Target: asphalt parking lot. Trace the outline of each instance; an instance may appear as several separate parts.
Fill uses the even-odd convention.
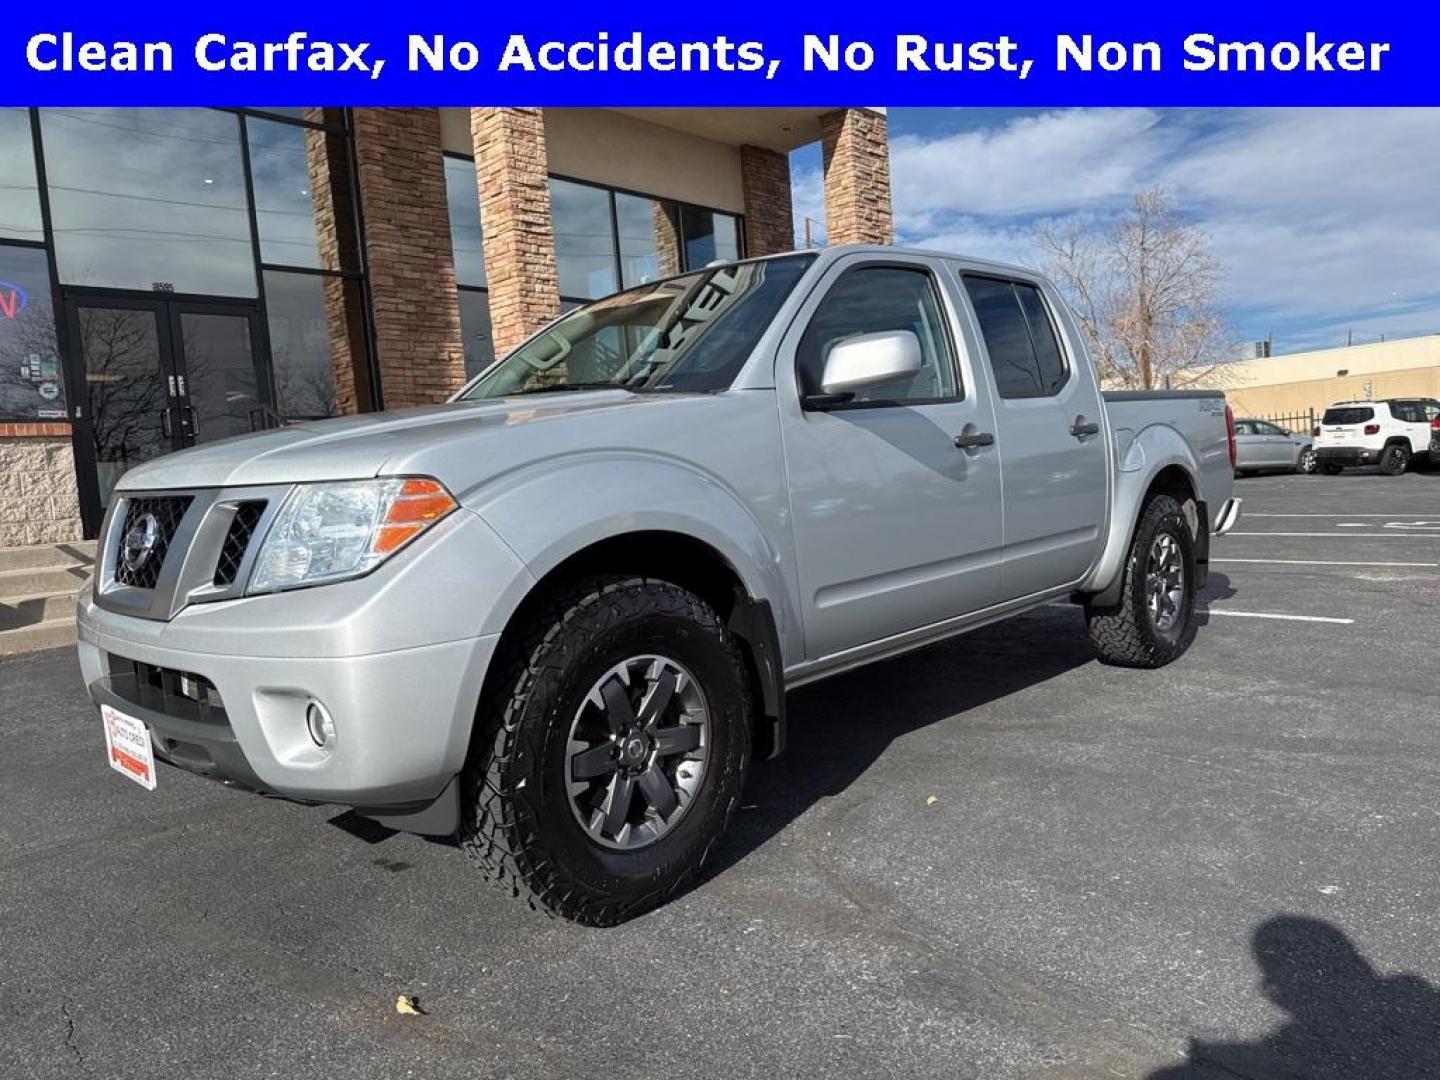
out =
[[[371,844],[329,823],[338,811],[264,800],[165,768],[153,794],[112,773],[70,649],[0,662],[0,1076],[209,1077],[890,1077],[1415,1077],[1440,1075],[1440,667],[1440,474],[1239,480],[1247,517],[1217,548],[1203,625],[1189,655],[1161,672],[1115,671],[1093,661],[1077,610],[1055,607],[792,694],[790,752],[756,768],[716,874],[684,899],[616,930],[590,930],[541,918],[482,883],[457,849],[399,834]],[[427,1015],[397,1016],[393,1000],[414,993]]]

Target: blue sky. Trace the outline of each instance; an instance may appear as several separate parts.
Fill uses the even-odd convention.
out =
[[[1170,189],[1180,209],[1209,233],[1225,274],[1220,293],[1238,341],[1274,336],[1276,353],[1345,344],[1351,330],[1357,342],[1440,331],[1440,110],[893,109],[889,111],[897,240],[1038,266],[1034,227],[1043,218],[1081,214],[1102,223],[1124,210],[1134,192],[1158,183]],[[797,217],[824,218],[818,148],[806,148],[793,160]]]

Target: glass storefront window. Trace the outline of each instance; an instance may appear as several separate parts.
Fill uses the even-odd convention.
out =
[[[487,284],[483,253],[483,231],[480,214],[477,180],[474,161],[446,156],[444,160],[446,188],[457,283],[462,286],[483,287]]]
[[[568,297],[595,298],[614,292],[617,287],[613,228],[610,206],[610,193],[604,189],[553,178],[550,183],[560,295]]]
[[[733,215],[720,213],[686,204],[682,210],[682,227],[685,240],[686,270],[700,269],[714,260],[737,260],[741,255],[739,220]]]
[[[23,108],[0,108],[0,161],[0,238],[43,241],[43,231],[29,111]]]
[[[211,109],[46,108],[40,112],[57,264],[62,284],[243,297],[257,294],[238,116]]]
[[[678,205],[673,203],[617,192],[615,198],[622,288],[650,282],[678,272]]]
[[[491,324],[488,293],[466,289],[459,291],[459,302],[466,377],[471,378],[490,365],[495,358]]]
[[[289,420],[322,418],[367,409],[364,333],[359,281],[335,276],[267,270],[264,274],[270,345],[278,412]],[[350,395],[357,395],[356,400],[345,400]]]
[[[319,269],[322,265],[317,241],[316,210],[313,197],[309,142],[325,139],[323,133],[295,125],[249,117],[246,122],[256,215],[262,262]],[[324,168],[324,157],[318,157],[315,167]]]
[[[66,418],[67,410],[55,328],[55,323],[46,253],[42,249],[0,245],[0,419],[29,421]]]

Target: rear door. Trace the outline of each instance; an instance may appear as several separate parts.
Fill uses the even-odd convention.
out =
[[[1430,440],[1430,427],[1423,400],[1397,400],[1390,403],[1391,414],[1409,439],[1411,449],[1413,453],[1421,453],[1427,451]]]
[[[1103,406],[1094,373],[1065,347],[1050,299],[1035,282],[966,271],[960,277],[974,318],[993,389],[1004,498],[1004,556],[1001,579],[1008,599],[1078,582],[1099,557],[1108,509],[1108,462]]]

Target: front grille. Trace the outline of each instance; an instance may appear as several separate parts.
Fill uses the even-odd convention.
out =
[[[255,529],[264,512],[267,503],[263,500],[240,502],[231,523],[221,549],[212,583],[217,586],[227,586],[234,583]]]
[[[119,532],[119,546],[115,554],[115,578],[122,584],[144,589],[154,589],[164,563],[166,554],[180,522],[192,500],[192,495],[179,496],[143,496],[127,498],[124,521]],[[139,546],[129,548],[130,558],[127,563],[127,539],[133,530],[145,524],[147,514],[155,520],[154,542],[142,556]]]
[[[132,704],[164,715],[198,723],[228,725],[228,717],[218,691],[208,679],[200,675],[152,665],[109,653],[107,659],[113,687],[122,699]]]

